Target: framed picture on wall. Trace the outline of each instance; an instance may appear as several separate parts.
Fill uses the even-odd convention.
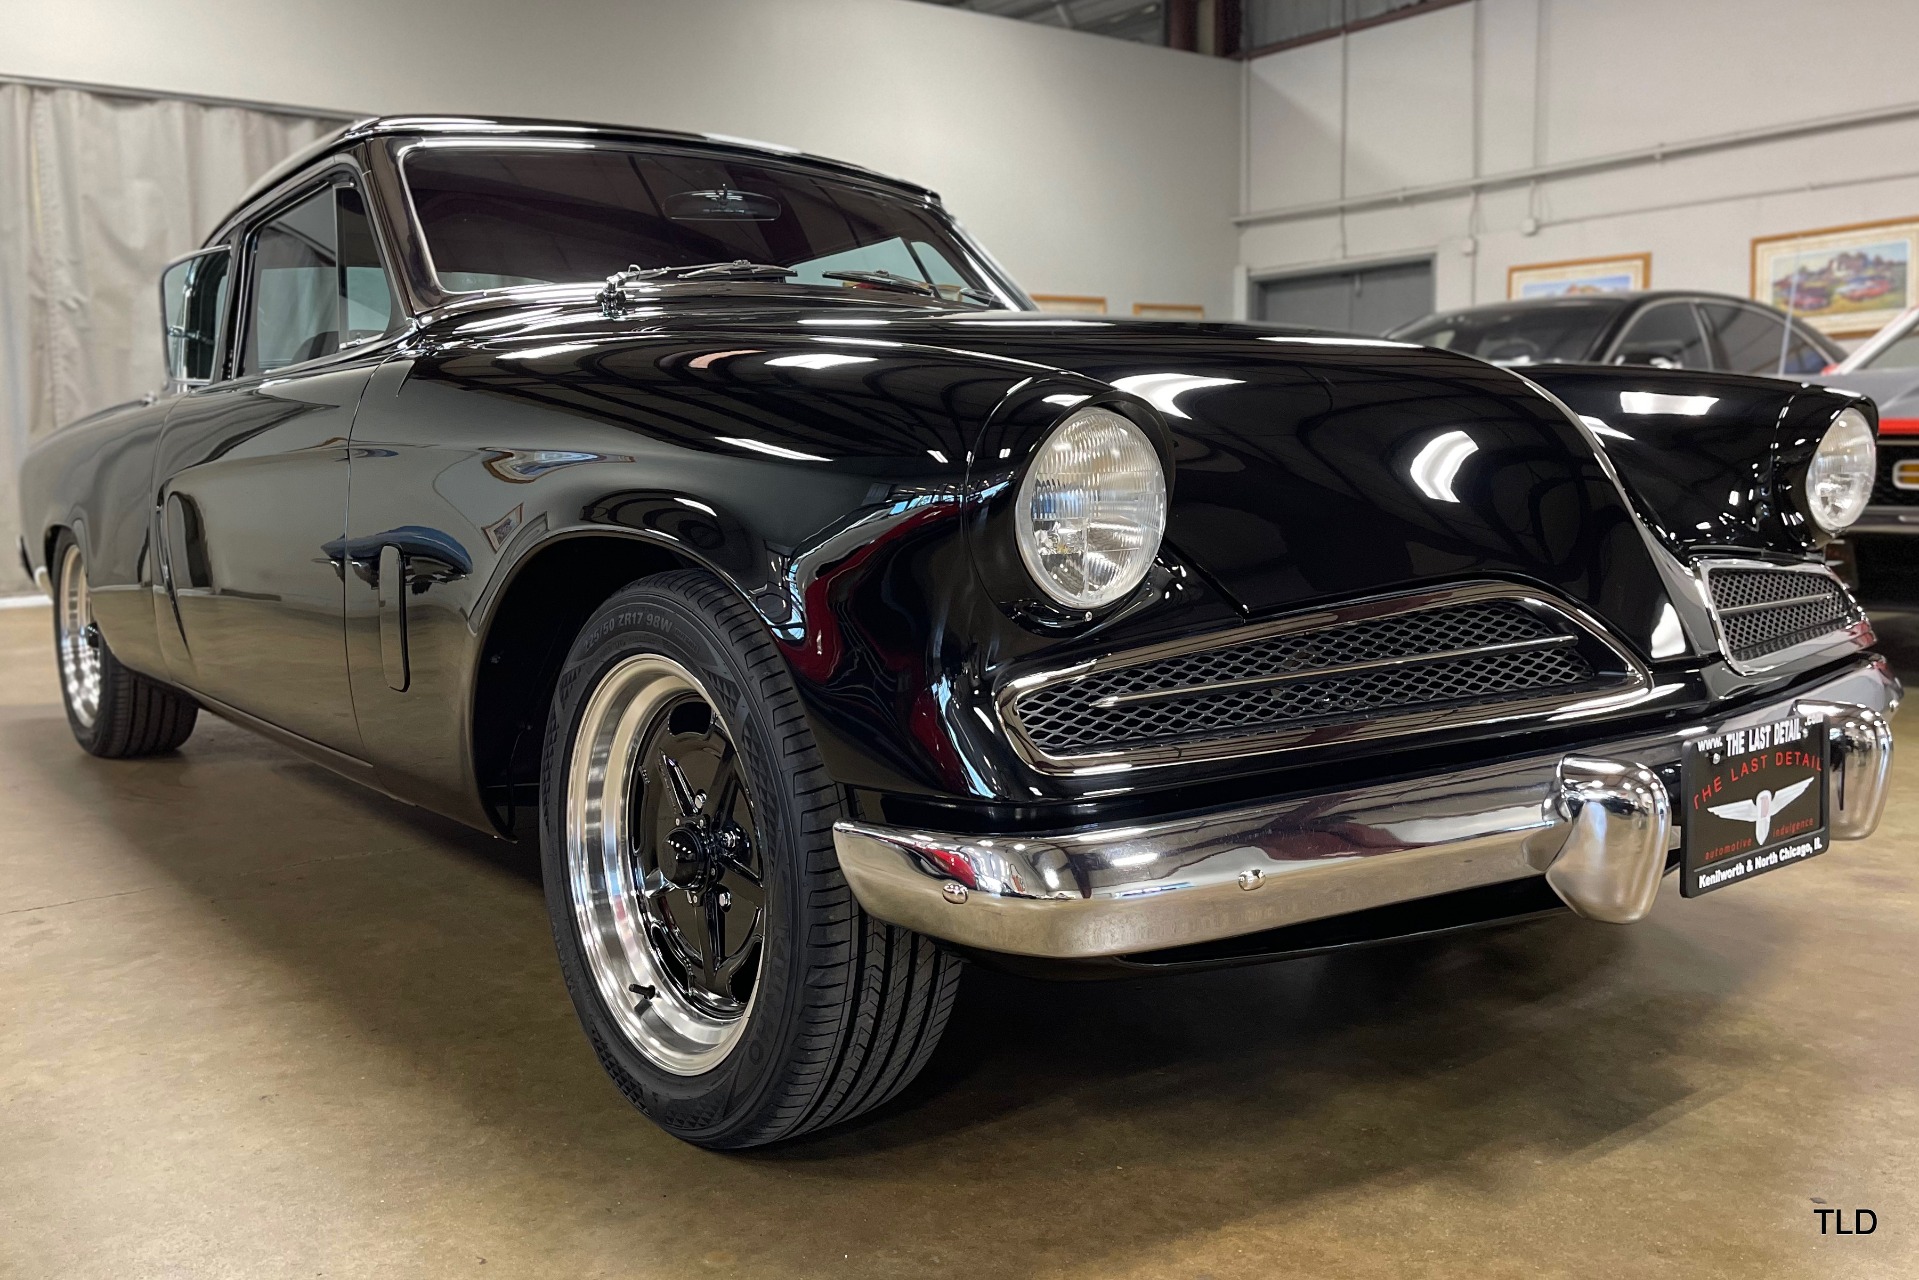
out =
[[[1044,294],[1036,293],[1029,295],[1040,311],[1057,314],[1076,315],[1104,315],[1107,311],[1107,299],[1101,296]]]
[[[1189,304],[1170,304],[1137,302],[1132,305],[1133,316],[1157,319],[1192,320],[1203,320],[1205,316],[1204,306]]]
[[[1919,219],[1910,218],[1848,225],[1753,239],[1752,243],[1751,297],[1795,314],[1828,335],[1838,337],[1870,335],[1914,303],[1910,266],[1919,254]]]
[[[1508,299],[1517,299],[1639,290],[1649,287],[1651,275],[1651,253],[1641,253],[1619,256],[1578,259],[1508,267]]]

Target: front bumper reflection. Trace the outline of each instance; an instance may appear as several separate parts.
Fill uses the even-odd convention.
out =
[[[1218,940],[1385,905],[1542,874],[1567,905],[1589,918],[1617,923],[1636,921],[1650,910],[1678,831],[1659,769],[1678,764],[1686,740],[1780,719],[1796,711],[1826,716],[1833,743],[1832,838],[1856,839],[1870,833],[1883,809],[1893,741],[1886,719],[1896,708],[1901,686],[1876,657],[1785,698],[1683,728],[1601,744],[1569,756],[1550,755],[1162,822],[1038,836],[957,836],[853,822],[837,823],[834,839],[843,873],[864,909],[883,920],[978,950],[1060,959],[1105,957]]]

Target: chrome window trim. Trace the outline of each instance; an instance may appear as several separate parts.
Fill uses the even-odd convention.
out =
[[[1715,557],[1695,561],[1694,570],[1705,588],[1708,610],[1721,656],[1736,674],[1751,676],[1766,674],[1830,651],[1835,656],[1869,647],[1877,639],[1863,609],[1842,580],[1824,564],[1788,564],[1749,558]],[[1855,622],[1753,660],[1736,659],[1721,622],[1722,613],[1743,613],[1759,607],[1780,607],[1796,600],[1769,601],[1755,606],[1739,606],[1723,611],[1714,603],[1710,575],[1721,570],[1803,573],[1835,585],[1855,613]]]
[[[1005,680],[994,697],[998,714],[1017,753],[1032,768],[1046,774],[1079,775],[1288,752],[1331,744],[1410,735],[1438,727],[1482,727],[1573,713],[1618,711],[1651,697],[1655,690],[1649,670],[1592,615],[1569,603],[1526,588],[1499,582],[1481,582],[1388,595],[1299,613],[1261,623],[1109,653],[1075,663],[1015,675]],[[1491,704],[1481,708],[1455,706],[1376,716],[1362,720],[1284,728],[1227,739],[1056,755],[1043,750],[1030,741],[1016,704],[1022,697],[1055,684],[1079,681],[1095,674],[1293,633],[1484,600],[1509,600],[1555,616],[1610,652],[1626,674],[1616,684]],[[1200,692],[1200,686],[1170,691],[1169,696]],[[1303,679],[1330,674],[1330,670],[1303,673]],[[1392,661],[1426,661],[1422,656]]]
[[[369,178],[363,167],[348,155],[338,153],[273,190],[272,199],[259,202],[247,217],[230,221],[234,267],[240,274],[231,296],[227,341],[221,355],[223,376],[194,386],[191,391],[213,386],[223,389],[265,383],[365,357],[370,352],[398,346],[413,336],[421,326],[409,307],[383,235]],[[240,372],[251,317],[257,235],[271,221],[314,194],[348,185],[357,190],[372,225],[376,249],[397,310],[394,327],[384,333],[341,344],[335,351],[268,370]]]

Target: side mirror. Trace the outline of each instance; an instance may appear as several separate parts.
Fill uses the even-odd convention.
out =
[[[168,383],[171,390],[204,384],[214,378],[228,295],[230,251],[225,245],[191,254],[168,265],[160,280],[164,344]]]

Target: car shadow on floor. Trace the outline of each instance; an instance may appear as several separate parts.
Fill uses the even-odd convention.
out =
[[[993,1227],[981,1246],[1004,1263],[1070,1250],[1085,1263],[1378,1179],[1467,1167],[1520,1145],[1564,1155],[1605,1150],[1715,1095],[1672,1063],[1682,1055],[1736,1055],[1759,1047],[1725,1006],[1764,971],[1779,928],[1753,903],[1719,915],[1707,941],[1654,921],[1626,930],[1561,917],[1457,937],[1252,968],[1108,983],[1048,984],[972,967],[947,1037],[923,1078],[879,1113],[782,1149],[719,1157],[671,1141],[629,1110],[595,1067],[558,978],[532,853],[374,794],[211,720],[177,757],[119,764],[79,757],[56,713],[0,717],[5,747],[49,805],[75,805],[129,853],[208,903],[204,927],[236,935],[248,953],[386,1048],[407,1054],[422,1080],[486,1121],[491,1154],[587,1203],[634,1174],[636,1158],[683,1221],[776,1240],[793,1208],[777,1198],[726,1202],[673,1188],[730,1176],[802,1193],[807,1213],[908,1250],[948,1216]],[[876,1218],[869,1188],[902,1182],[950,1189]],[[1049,1212],[1062,1190],[1098,1178],[1100,1215],[1090,1217],[1082,1189],[1069,1215]]]

